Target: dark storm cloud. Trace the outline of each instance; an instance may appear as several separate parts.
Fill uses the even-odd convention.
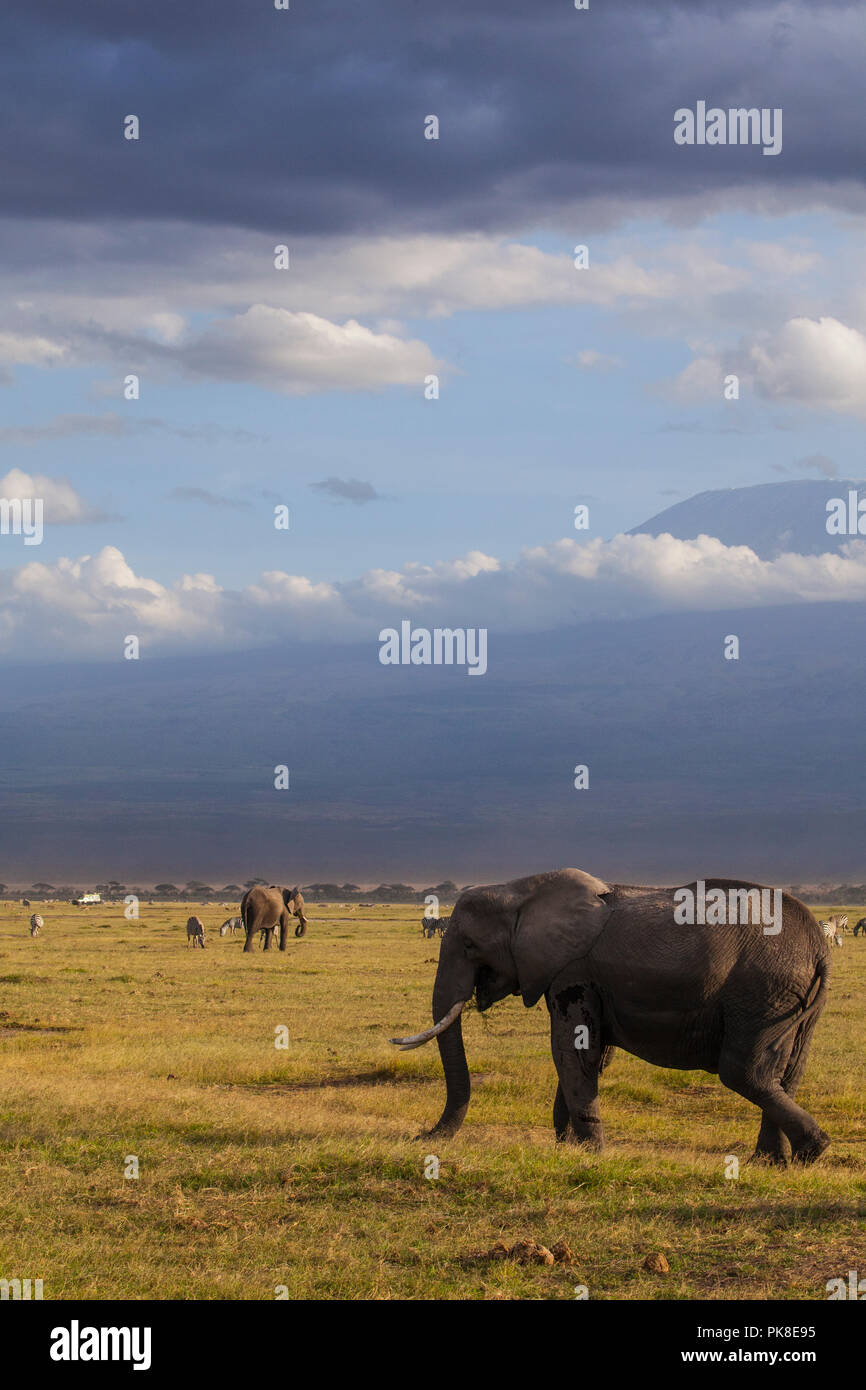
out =
[[[219,0],[154,0],[146,6],[7,0],[6,37],[0,53],[0,116],[5,134],[0,159],[6,213],[15,216],[173,218],[288,233],[420,229],[509,228],[549,216],[578,199],[608,203],[613,214],[625,201],[712,197],[736,187],[752,198],[790,199],[799,187],[824,184],[847,206],[859,206],[862,184],[860,93],[864,38],[861,10],[840,4],[599,4],[579,13],[567,1],[442,0],[434,6],[387,0],[364,4],[295,2],[289,12]],[[769,159],[757,148],[678,148],[673,143],[673,111],[702,99],[711,104],[784,108],[784,152]],[[124,141],[121,121],[130,112],[141,117],[141,141]],[[434,112],[442,122],[439,142],[423,140],[423,119]]]

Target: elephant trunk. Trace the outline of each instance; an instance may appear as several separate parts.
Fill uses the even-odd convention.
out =
[[[405,1050],[416,1048],[436,1037],[446,1082],[446,1103],[439,1121],[424,1137],[441,1136],[449,1137],[458,1131],[465,1117],[470,1097],[470,1080],[462,1035],[461,1012],[472,998],[476,985],[474,969],[464,955],[460,939],[453,933],[443,938],[433,995],[433,1027],[408,1037],[390,1038],[391,1042]]]
[[[458,1009],[454,1022],[436,1037],[442,1063],[446,1086],[446,1098],[444,1110],[429,1136],[451,1137],[460,1129],[468,1108],[470,1097],[470,1080],[462,1034],[462,1020]],[[475,988],[474,970],[463,954],[461,942],[455,934],[450,937],[446,934],[443,939],[433,996],[433,1020],[442,1018],[458,1003],[470,1000]]]

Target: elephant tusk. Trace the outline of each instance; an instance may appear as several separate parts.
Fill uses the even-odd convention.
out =
[[[467,999],[454,1004],[445,1017],[430,1028],[418,1034],[402,1038],[392,1038],[388,1040],[403,1050],[410,1050],[421,1046],[446,1030],[457,1019],[464,1008],[471,1001]]]

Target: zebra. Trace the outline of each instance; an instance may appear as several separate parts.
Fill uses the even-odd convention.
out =
[[[862,917],[854,926],[852,934],[855,938],[861,933],[866,939],[866,917]]]
[[[425,938],[431,938],[436,935],[443,936],[450,920],[450,916],[442,918],[424,918],[422,921],[422,932]]]
[[[233,917],[226,920],[219,928],[219,935],[222,937],[228,934],[233,935],[236,930],[243,930],[243,922],[241,917]]]
[[[832,942],[838,947],[842,947],[842,937],[836,925],[838,919],[834,917],[828,921],[820,921],[819,924],[822,929],[827,940]]]
[[[191,942],[194,949],[197,945],[203,949],[205,945],[203,924],[197,916],[191,916],[188,920],[186,929],[187,933],[188,947]]]
[[[44,923],[43,918],[38,914],[32,914],[30,921],[30,933],[31,937],[37,936]]]
[[[833,916],[829,920],[830,924],[835,926],[837,932],[840,933],[846,931],[848,927],[848,914],[838,914]]]

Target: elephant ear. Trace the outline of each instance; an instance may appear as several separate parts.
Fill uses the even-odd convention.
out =
[[[514,926],[513,950],[523,1002],[528,1007],[535,1006],[560,970],[587,954],[603,929],[612,911],[604,896],[612,891],[604,881],[578,870],[566,869],[539,877],[519,907]]]
[[[284,904],[286,907],[290,907],[297,896],[299,891],[297,887],[292,889],[282,889],[281,893]]]

